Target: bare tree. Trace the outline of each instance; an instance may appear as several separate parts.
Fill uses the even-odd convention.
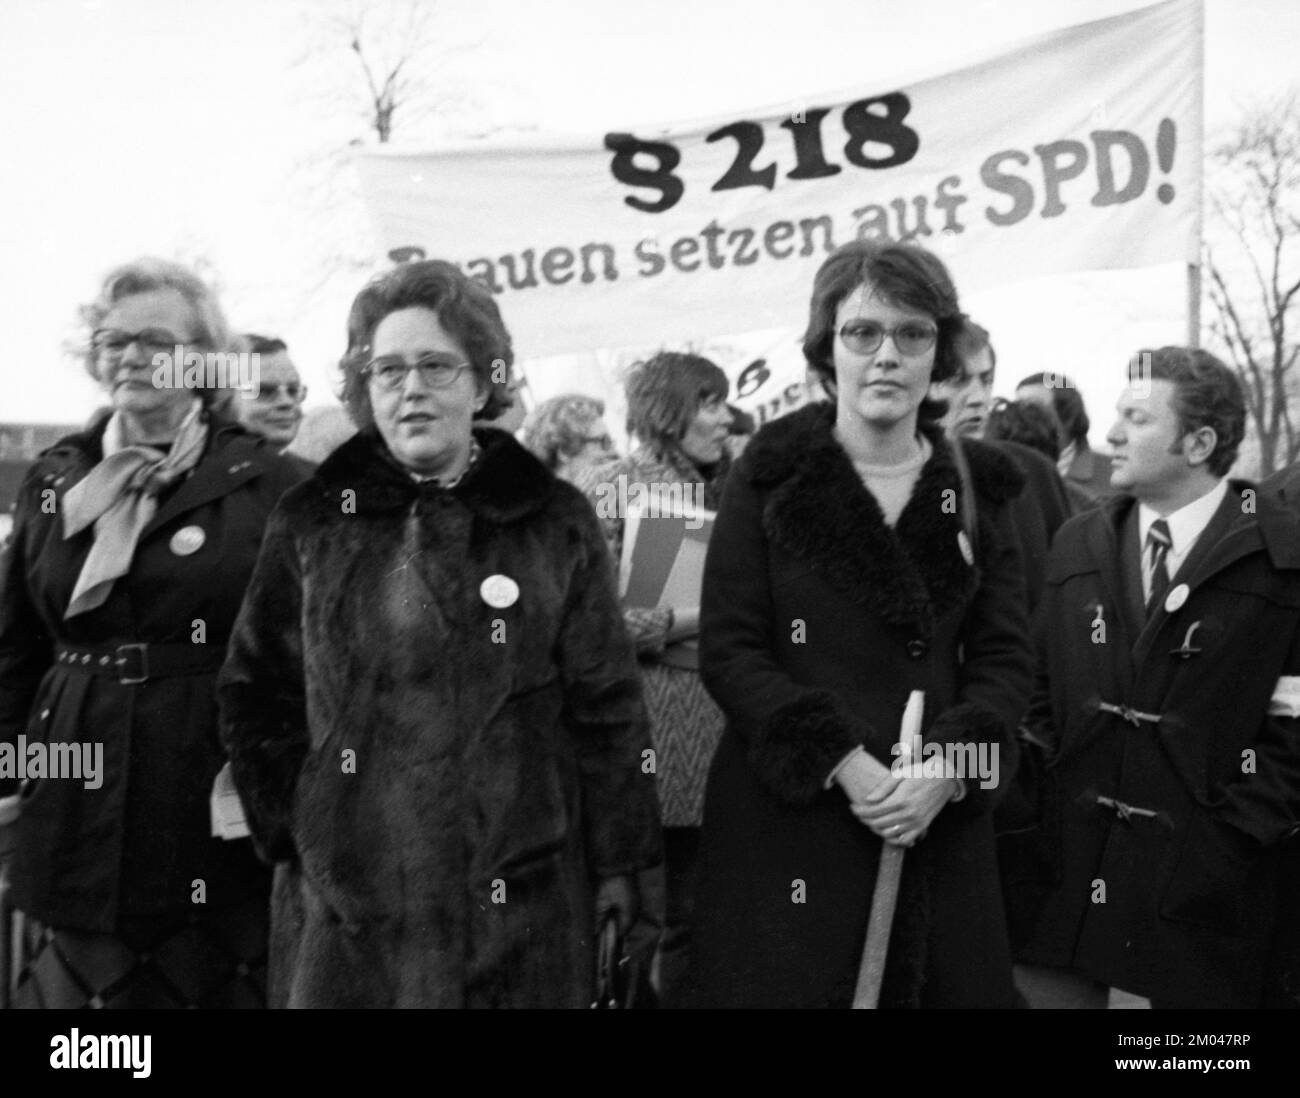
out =
[[[1250,421],[1259,442],[1261,477],[1300,458],[1300,425],[1292,403],[1300,386],[1294,369],[1300,349],[1294,334],[1292,310],[1300,289],[1300,91],[1294,90],[1278,100],[1250,109],[1231,136],[1213,151],[1211,159],[1210,214],[1205,266],[1214,314],[1208,326],[1212,337],[1225,351],[1244,384]]]

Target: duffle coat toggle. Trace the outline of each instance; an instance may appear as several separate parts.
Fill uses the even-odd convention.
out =
[[[1199,647],[1192,646],[1192,638],[1201,625],[1201,620],[1191,623],[1180,647],[1171,650],[1169,654],[1178,656],[1183,659],[1189,659],[1193,655],[1200,654],[1203,650]]]
[[[1114,704],[1106,702],[1099,702],[1098,708],[1100,712],[1107,712],[1118,716],[1135,727],[1140,727],[1143,722],[1159,723],[1162,715],[1143,712],[1123,704]]]
[[[1160,815],[1157,811],[1130,805],[1122,801],[1099,794],[1096,798],[1096,804],[1113,810],[1118,818],[1127,824],[1131,824],[1134,817],[1155,819]]]

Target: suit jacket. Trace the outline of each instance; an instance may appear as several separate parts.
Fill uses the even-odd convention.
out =
[[[1051,892],[1019,955],[1031,963],[1078,967],[1100,980],[1173,1006],[1258,1006],[1274,924],[1280,845],[1300,828],[1300,721],[1282,699],[1300,683],[1300,520],[1276,499],[1234,480],[1227,498],[1172,581],[1166,598],[1148,615],[1142,610],[1135,499],[1124,494],[1073,520],[1060,531],[1049,561],[1047,587],[1039,615],[1040,665],[1028,726],[1051,750],[1044,838],[1053,855]]]

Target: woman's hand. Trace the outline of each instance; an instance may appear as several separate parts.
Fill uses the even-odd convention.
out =
[[[959,788],[955,778],[899,777],[892,787],[880,786],[863,800],[850,805],[853,814],[886,842],[896,846],[909,847],[919,840],[938,813],[957,793]]]
[[[623,937],[629,932],[640,910],[640,898],[635,878],[629,874],[602,879],[596,890],[596,928],[603,927],[607,912],[616,911],[619,934]]]
[[[700,608],[696,606],[688,607],[673,607],[673,623],[666,635],[666,643],[672,643],[692,638],[698,635],[700,620]]]

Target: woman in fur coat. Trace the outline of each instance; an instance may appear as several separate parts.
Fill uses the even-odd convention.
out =
[[[273,903],[271,998],[291,1006],[586,1007],[592,1002],[596,913],[613,912],[626,929],[636,912],[635,873],[659,859],[659,822],[652,776],[642,769],[649,742],[636,667],[615,598],[608,554],[590,505],[503,431],[471,425],[503,408],[512,348],[493,298],[446,262],[403,264],[362,289],[349,318],[344,398],[361,429],[277,508],[220,678],[223,730],[254,840],[278,866]]]
[[[731,474],[709,547],[703,596],[701,662],[705,683],[728,717],[706,792],[691,1001],[704,1006],[845,1007],[852,1001],[880,855],[886,844],[907,848],[881,998],[881,1006],[1000,1007],[1016,1003],[996,868],[990,804],[1013,770],[1014,731],[1031,685],[1024,584],[1006,503],[1023,485],[1013,465],[989,446],[965,442],[966,477],[936,422],[942,411],[927,392],[956,369],[952,339],[961,319],[955,288],[941,261],[919,247],[855,242],[831,255],[816,276],[804,353],[835,402],[810,405],[760,430]],[[920,760],[942,760],[918,773],[890,766],[906,702],[914,689],[926,693]],[[964,529],[962,503],[973,489],[977,515],[974,539]]]

